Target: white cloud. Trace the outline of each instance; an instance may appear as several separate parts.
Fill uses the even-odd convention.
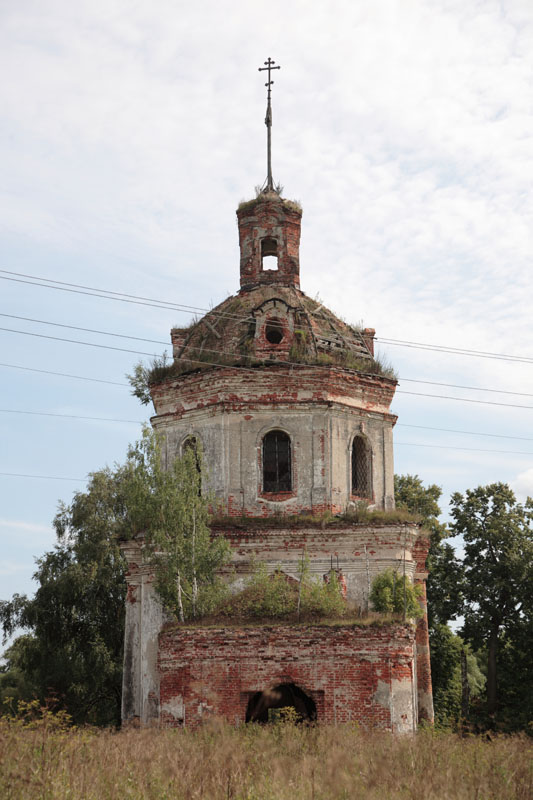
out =
[[[511,487],[514,491],[521,502],[525,501],[527,497],[533,497],[533,468],[530,468],[518,474],[515,479],[511,481]]]
[[[52,534],[53,530],[50,526],[19,520],[14,520],[0,519],[0,527],[30,533],[39,533]]]
[[[270,54],[283,68],[274,78],[273,174],[304,207],[301,255],[302,288],[351,321],[364,319],[380,336],[532,356],[533,161],[533,16],[530,0],[432,0],[312,3],[302,0],[219,3],[212,0],[115,1],[20,0],[2,7],[0,31],[0,149],[3,161],[0,197],[0,237],[7,262],[23,263],[24,272],[207,307],[238,287],[238,251],[234,209],[265,178],[264,78],[256,69]],[[527,366],[381,346],[402,376],[533,394],[533,373]],[[498,479],[528,482],[527,458],[399,447],[395,459],[430,480],[460,490]],[[399,395],[394,403],[405,422],[519,436],[531,428],[531,410],[449,403]],[[80,423],[78,438],[57,437],[39,456],[42,473],[79,476],[124,453],[107,451],[96,464],[73,460],[86,452],[102,453],[97,431],[109,432],[110,423]],[[169,314],[102,302],[94,312],[105,329],[137,333],[140,326],[166,339]],[[81,398],[64,393],[43,401],[41,394],[19,393],[19,407],[134,419],[134,411],[106,411],[109,396]],[[58,370],[121,379],[125,370],[106,352],[90,363],[89,349],[71,347],[57,354]],[[49,424],[26,418],[5,470],[32,473],[35,440]],[[409,385],[416,391],[467,396],[532,406],[533,399]],[[530,442],[461,438],[453,443],[498,449],[533,450]],[[48,367],[52,345],[36,341],[23,364]],[[59,318],[59,302],[42,289],[40,318]],[[61,321],[76,324],[81,298],[72,296],[61,308]],[[419,441],[441,442],[436,433],[426,432]],[[3,514],[17,518],[20,511],[4,506]],[[11,526],[12,531],[30,535],[30,528]]]

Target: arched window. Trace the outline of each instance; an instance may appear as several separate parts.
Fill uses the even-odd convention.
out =
[[[182,454],[184,455],[191,450],[195,456],[195,461],[198,478],[198,495],[201,495],[201,461],[198,438],[190,434],[183,442],[182,447]]]
[[[263,492],[275,492],[292,491],[291,468],[291,448],[290,437],[284,432],[280,430],[273,430],[266,434],[263,440]]]
[[[198,442],[197,438],[193,435],[189,435],[183,442],[182,447],[182,453],[185,454],[189,450],[193,450],[196,454],[198,451]]]
[[[372,494],[372,452],[367,440],[363,437],[358,435],[354,437],[352,448],[352,494],[366,498],[371,498]]]

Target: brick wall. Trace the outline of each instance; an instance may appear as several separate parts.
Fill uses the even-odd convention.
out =
[[[410,732],[416,728],[415,645],[414,629],[407,623],[379,627],[290,625],[211,628],[175,626],[160,633],[159,655],[161,723],[167,726],[196,726],[209,717],[221,717],[235,724],[244,721],[248,703],[252,695],[284,683],[295,683],[316,703],[318,721],[334,724],[349,722],[401,732]]]

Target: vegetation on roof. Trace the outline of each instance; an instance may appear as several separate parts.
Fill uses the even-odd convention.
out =
[[[374,613],[346,601],[336,570],[332,569],[324,576],[311,573],[309,558],[302,557],[296,576],[290,575],[279,569],[269,572],[265,563],[259,562],[241,590],[233,593],[227,591],[213,607],[211,611],[198,617],[200,624],[224,626],[231,624],[247,625],[252,624],[269,625],[283,623],[298,624],[357,625],[365,626],[389,624],[404,620],[403,607],[397,607],[380,584],[376,591],[376,602],[381,605]],[[411,583],[406,588],[410,602],[407,616],[415,617],[419,610]],[[400,599],[400,589],[396,593]]]
[[[397,509],[388,511],[369,509],[367,503],[361,501],[355,505],[354,509],[341,514],[334,515],[330,511],[319,514],[306,513],[295,515],[287,515],[279,514],[268,517],[259,517],[212,515],[209,524],[211,528],[273,529],[298,528],[328,528],[343,527],[347,525],[378,525],[421,524],[423,518],[419,515],[411,513],[404,509]]]
[[[150,387],[161,383],[166,380],[179,377],[185,374],[220,366],[262,367],[281,365],[285,362],[254,357],[252,353],[253,339],[249,337],[244,339],[241,345],[241,354],[228,354],[207,349],[187,348],[187,356],[171,361],[165,353],[160,357],[155,357],[147,364],[141,361],[135,365],[132,373],[126,375],[131,387],[131,393],[144,404],[149,404],[151,400]],[[331,355],[320,353],[316,356],[294,355],[291,348],[289,362],[312,366],[337,366],[355,370],[363,374],[379,376],[396,381],[396,375],[392,367],[377,358],[359,359],[346,351],[341,351]]]
[[[258,196],[252,199],[240,202],[238,206],[238,211],[250,211],[258,204],[265,201],[267,198],[263,195],[259,194]],[[289,200],[280,197],[280,200],[284,208],[301,213],[302,213],[302,207],[299,201]]]

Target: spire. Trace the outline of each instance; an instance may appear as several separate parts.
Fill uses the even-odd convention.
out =
[[[268,80],[265,85],[267,88],[267,107],[265,119],[265,124],[267,127],[267,179],[263,191],[274,191],[271,162],[271,137],[272,119],[271,96],[271,87],[274,82],[271,78],[271,71],[275,69],[280,69],[280,66],[274,66],[275,62],[270,57],[264,62],[265,66],[257,69],[260,71],[268,71]]]

